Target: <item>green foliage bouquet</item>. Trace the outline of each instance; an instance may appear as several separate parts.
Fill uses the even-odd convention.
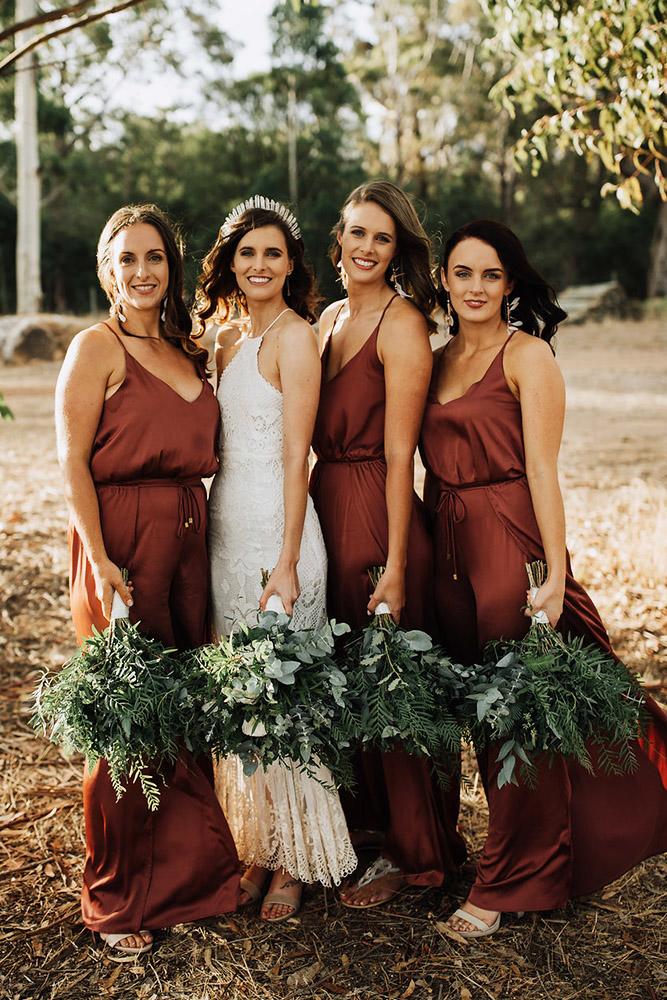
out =
[[[405,631],[396,626],[386,606],[379,605],[373,620],[346,647],[349,711],[343,720],[347,732],[361,742],[383,751],[393,750],[399,742],[408,753],[429,756],[437,762],[452,753],[459,754],[462,730],[451,709],[453,694],[459,695],[462,682],[451,668],[451,661],[443,650],[435,645],[427,633],[416,630]],[[377,584],[382,569],[374,568],[370,574],[373,585]]]
[[[96,630],[71,659],[57,673],[45,673],[34,695],[35,710],[32,724],[68,753],[80,752],[91,768],[101,757],[107,761],[110,779],[118,799],[123,795],[127,781],[138,780],[151,811],[159,809],[161,764],[175,761],[183,737],[184,721],[192,712],[192,700],[185,686],[180,662],[172,650],[143,634],[137,625],[130,623],[125,606],[116,593],[109,627],[101,633]]]
[[[574,759],[590,773],[596,772],[591,749],[595,747],[597,766],[606,773],[621,774],[637,768],[636,748],[641,729],[643,697],[638,680],[625,666],[594,645],[586,645],[581,637],[565,641],[550,625],[544,612],[533,616],[527,635],[521,640],[505,640],[488,644],[484,664],[464,671],[470,688],[460,707],[473,741],[478,747],[490,742],[502,742],[497,759],[503,763],[496,780],[499,788],[509,783],[518,784],[517,771],[530,786],[536,783],[536,767],[530,755],[544,751]],[[541,561],[526,566],[533,596],[545,578],[546,567]]]
[[[199,710],[195,741],[199,749],[220,756],[239,755],[247,775],[276,761],[293,762],[315,777],[321,764],[328,768],[335,782],[350,786],[352,779],[348,741],[340,722],[346,705],[346,675],[337,664],[334,652],[335,637],[350,631],[348,625],[331,621],[313,629],[295,630],[287,613],[268,611],[258,613],[256,624],[240,623],[216,644],[203,647],[190,653],[189,686]]]

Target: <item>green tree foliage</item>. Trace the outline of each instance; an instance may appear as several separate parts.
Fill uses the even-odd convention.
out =
[[[667,33],[663,0],[585,0],[557,0],[547,5],[537,0],[484,0],[484,6],[497,32],[491,44],[509,55],[513,68],[497,82],[492,93],[513,116],[518,109],[536,116],[520,137],[515,150],[519,163],[531,163],[536,171],[547,157],[550,143],[561,149],[572,148],[580,155],[599,159],[612,177],[602,185],[602,193],[615,192],[621,206],[637,211],[643,200],[642,178],[653,182],[667,201],[667,126],[665,120]]]

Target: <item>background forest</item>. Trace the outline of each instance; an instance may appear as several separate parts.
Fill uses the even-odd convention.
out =
[[[469,0],[350,0],[312,4],[277,3],[271,18],[271,64],[266,72],[244,73],[244,38],[229,38],[217,27],[218,2],[151,0],[67,35],[37,49],[43,309],[49,311],[86,313],[104,306],[94,273],[96,239],[107,216],[124,202],[154,199],[180,222],[188,239],[188,282],[190,289],[201,258],[228,209],[257,191],[296,204],[310,254],[326,298],[336,295],[335,276],[326,258],[329,233],[348,190],[369,177],[383,176],[399,182],[414,195],[435,242],[463,222],[482,215],[503,220],[520,232],[531,257],[557,288],[617,278],[632,299],[646,296],[650,251],[659,208],[658,188],[650,182],[638,211],[626,211],[613,194],[601,199],[599,190],[611,177],[599,155],[588,159],[571,148],[555,148],[539,171],[515,164],[511,147],[540,111],[539,94],[528,114],[493,101],[488,92],[512,67],[512,57],[500,46],[487,44],[499,28],[493,21],[494,4]],[[16,156],[13,133],[15,66],[0,76],[0,313],[15,312]],[[15,3],[0,0],[0,28],[15,18]],[[12,38],[0,43],[0,56],[12,51]],[[247,31],[253,32],[251,4]]]

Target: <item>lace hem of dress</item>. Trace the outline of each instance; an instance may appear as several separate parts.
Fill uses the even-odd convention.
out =
[[[320,764],[316,778],[307,775],[294,763],[275,763],[264,770],[260,767],[250,778],[244,775],[241,760],[234,756],[218,761],[216,765],[216,792],[234,838],[240,859],[247,865],[256,864],[271,870],[282,868],[303,883],[319,883],[328,887],[338,884],[356,869],[358,861],[350,841],[347,825],[337,792],[330,787],[332,780],[330,772]]]

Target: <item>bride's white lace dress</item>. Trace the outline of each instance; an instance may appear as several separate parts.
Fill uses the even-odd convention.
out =
[[[212,486],[209,507],[209,545],[211,568],[213,619],[217,634],[228,634],[234,621],[255,617],[261,592],[261,569],[273,570],[281,550],[284,525],[283,475],[283,394],[262,376],[257,365],[262,338],[245,339],[221,375],[217,393],[221,412],[221,466]],[[300,881],[339,884],[357,865],[338,795],[294,766],[275,764],[246,778],[239,758],[229,757],[216,764],[216,790],[242,861],[273,869],[282,867]],[[312,502],[308,497],[298,570],[301,592],[293,613],[295,629],[318,627],[326,618],[326,553],[319,523]],[[321,766],[318,776],[325,783],[330,781],[330,772]]]

